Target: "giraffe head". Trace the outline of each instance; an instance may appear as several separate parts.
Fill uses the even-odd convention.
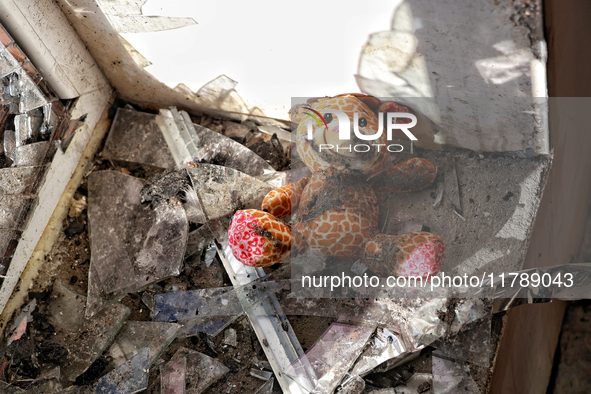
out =
[[[298,151],[307,167],[313,172],[323,171],[331,167],[337,171],[345,173],[362,174],[370,174],[379,170],[387,159],[388,153],[383,146],[387,145],[387,136],[385,130],[375,139],[368,139],[378,133],[379,125],[378,111],[381,103],[376,97],[362,95],[348,94],[334,97],[317,98],[309,100],[307,104],[295,106],[290,112],[292,122],[297,124],[296,141]],[[348,129],[342,120],[349,121]],[[378,144],[382,144],[382,148],[378,150]],[[346,118],[341,117],[346,114]]]

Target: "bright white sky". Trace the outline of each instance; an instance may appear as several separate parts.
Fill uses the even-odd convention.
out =
[[[254,1],[234,0],[209,1],[205,0],[148,0],[143,9],[143,15],[192,17],[199,25],[164,32],[123,34],[128,41],[154,65],[145,69],[172,88],[182,82],[195,91],[222,73],[239,82],[236,90],[244,99],[283,111],[290,109],[291,97],[320,96],[359,91],[355,79],[360,52],[369,34],[390,29],[393,10],[400,0],[373,0],[367,3],[349,0],[293,1],[261,0]]]

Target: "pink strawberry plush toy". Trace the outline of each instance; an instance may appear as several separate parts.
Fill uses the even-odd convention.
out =
[[[229,230],[229,240],[234,256],[245,265],[263,267],[286,261],[292,256],[312,247],[326,257],[359,258],[376,274],[382,276],[416,276],[427,278],[438,273],[444,256],[445,244],[439,236],[425,232],[413,232],[402,235],[381,234],[378,229],[378,203],[372,184],[393,192],[414,192],[430,186],[436,177],[436,167],[426,159],[414,158],[384,170],[390,152],[385,148],[389,143],[385,130],[378,139],[371,141],[356,135],[351,127],[350,139],[339,139],[339,123],[329,110],[341,110],[357,123],[357,132],[368,136],[378,134],[379,114],[385,117],[388,112],[410,112],[406,108],[391,102],[382,102],[375,97],[356,94],[345,95],[308,100],[308,104],[291,109],[291,120],[298,125],[296,137],[298,151],[304,163],[312,172],[311,176],[270,192],[263,201],[261,210],[245,210],[236,212]],[[356,151],[349,147],[358,144],[374,144],[374,149]],[[308,127],[312,114],[323,114],[312,123],[313,131],[309,140]],[[293,215],[292,224],[288,225],[280,220]],[[383,144],[379,152],[375,145]]]

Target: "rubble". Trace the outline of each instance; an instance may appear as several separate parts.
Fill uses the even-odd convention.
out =
[[[227,244],[227,228],[237,209],[258,208],[265,195],[279,184],[306,174],[305,169],[283,173],[275,171],[286,165],[263,160],[254,150],[267,159],[265,149],[285,161],[285,142],[291,140],[289,132],[273,127],[217,121],[226,135],[195,125],[188,114],[171,109],[156,115],[119,108],[101,157],[77,195],[67,231],[69,243],[86,234],[85,210],[88,214],[91,255],[86,296],[74,293],[57,280],[49,299],[37,298],[34,303],[14,320],[8,346],[1,355],[17,355],[11,360],[29,364],[37,351],[39,362],[60,367],[61,377],[44,380],[43,384],[62,384],[65,393],[138,392],[180,394],[239,392],[238,376],[248,380],[249,392],[270,393],[280,389],[290,393],[439,393],[438,389],[475,388],[467,365],[489,367],[494,344],[491,340],[492,306],[483,300],[459,301],[446,297],[438,299],[340,298],[298,298],[288,296],[297,284],[289,278],[289,267],[258,269],[243,266],[233,256]],[[460,161],[454,162],[454,170],[445,168],[445,177],[438,181],[441,196],[428,198],[443,201],[437,211],[452,210],[461,215],[467,212],[464,194]],[[392,213],[379,226],[394,234],[427,229],[433,222],[404,207],[405,202],[390,204]],[[305,352],[291,324],[291,315],[310,316],[331,325]],[[419,358],[430,367],[412,373],[400,368]],[[355,259],[347,263],[355,275],[369,273],[366,265]],[[24,372],[6,361],[6,370],[13,379]],[[178,143],[170,149],[164,147],[174,133]],[[31,370],[32,379],[42,380],[37,370]],[[32,342],[36,335],[44,336],[42,344]],[[85,280],[75,279],[76,286],[85,286]],[[15,167],[26,177],[26,167]],[[6,185],[21,193],[19,185]],[[457,186],[449,190],[449,181]]]

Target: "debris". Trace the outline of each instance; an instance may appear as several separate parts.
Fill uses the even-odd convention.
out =
[[[6,334],[10,337],[6,345],[9,346],[12,342],[21,338],[25,334],[28,323],[33,321],[32,315],[37,306],[37,300],[33,299],[30,303],[25,306],[18,316],[14,319],[14,323],[6,330]]]
[[[339,394],[361,394],[365,388],[365,380],[358,376],[355,376],[348,380],[344,383],[339,391]]]
[[[140,191],[143,185],[142,180],[114,171],[97,171],[90,174],[88,181],[89,206],[88,212],[91,248],[92,253],[89,274],[87,316],[91,316],[99,310],[106,299],[112,300],[125,294],[137,291],[149,284],[179,274],[187,238],[188,224],[183,207],[179,201],[174,198],[158,203],[155,208],[140,204]]]
[[[179,334],[180,337],[195,335],[200,332],[204,332],[210,335],[215,336],[225,328],[243,312],[239,304],[235,304],[228,301],[224,302],[219,296],[231,291],[233,288],[216,288],[196,290],[192,290],[183,292],[158,294],[154,298],[154,308],[153,321],[170,322],[176,321],[183,324],[183,328]],[[217,310],[217,319],[208,314],[208,303],[210,306],[209,310]],[[215,308],[216,301],[220,301],[219,308]],[[225,305],[229,308],[228,312],[224,312]],[[225,314],[230,317],[221,317]]]
[[[102,377],[96,384],[95,392],[98,394],[131,394],[136,393],[147,388],[148,382],[148,370],[149,350],[144,348],[132,358],[114,370]]]
[[[433,367],[432,366],[433,374],[433,393],[442,394],[462,393],[471,394],[480,394],[480,391],[470,374],[470,369],[468,365],[464,363],[459,363],[434,356],[432,357]]]
[[[27,389],[23,394],[53,394],[62,392],[62,385],[60,381],[60,367],[55,367],[46,373],[37,378]]]
[[[330,393],[336,388],[364,348],[371,335],[374,331],[374,327],[365,327],[355,326],[338,323],[333,323],[316,343],[302,356],[288,367],[285,372],[303,387],[310,391],[321,393]],[[312,378],[312,385],[301,378],[305,376]]]
[[[97,313],[90,319],[86,319],[84,315],[84,307],[86,303],[86,297],[69,290],[58,281],[54,284],[47,312],[49,314],[48,321],[56,329],[49,342],[65,345],[69,352],[60,362],[63,383],[74,382],[77,376],[84,372],[103,352],[119,330],[130,312],[129,308],[119,304],[110,305]]]
[[[224,339],[224,343],[235,348],[237,347],[237,337],[236,332],[234,329],[230,328],[225,331]]]
[[[283,147],[276,134],[269,136],[265,134],[259,134],[249,139],[245,146],[262,158],[276,170],[281,170],[285,168],[289,165],[289,158],[285,155]]]
[[[169,362],[165,363],[160,366],[161,384],[161,394],[185,394],[186,365],[187,361],[185,356],[179,356],[170,360]]]
[[[173,323],[133,321],[128,321],[122,328],[116,337],[115,341],[108,351],[107,354],[112,360],[107,370],[116,368],[136,355],[145,348],[149,349],[148,363],[148,367],[150,367],[174,339],[181,328],[181,325]]]
[[[445,183],[443,182],[438,182],[437,187],[437,192],[435,200],[433,204],[433,207],[437,209],[440,205],[443,199],[443,196],[445,187]]]
[[[41,165],[46,156],[52,155],[57,145],[57,144],[46,141],[42,141],[40,142],[32,143],[20,146],[16,148],[15,157],[15,166],[36,166]]]
[[[267,382],[262,385],[254,394],[271,394],[273,391],[274,382],[274,378],[270,378]]]
[[[202,353],[182,347],[174,355],[171,360],[177,363],[181,362],[184,357],[186,360],[186,394],[197,394],[201,393],[212,384],[229,372],[228,368],[216,360]]]
[[[251,376],[255,377],[264,381],[266,381],[270,379],[273,375],[271,372],[261,370],[253,368],[251,368],[250,373]]]
[[[224,131],[224,135],[229,138],[241,144],[243,144],[251,138],[252,136],[251,128],[245,125],[231,121],[224,121],[223,123]]]
[[[71,205],[68,214],[68,216],[72,218],[76,218],[80,216],[83,211],[87,208],[87,201],[86,196],[81,196],[80,199],[72,198],[71,201]]]
[[[156,122],[156,115],[127,109],[119,108],[116,114],[104,148],[101,154],[103,158],[114,160],[144,164],[162,168],[171,169],[175,169],[175,163],[169,150],[166,146],[165,139]]]

